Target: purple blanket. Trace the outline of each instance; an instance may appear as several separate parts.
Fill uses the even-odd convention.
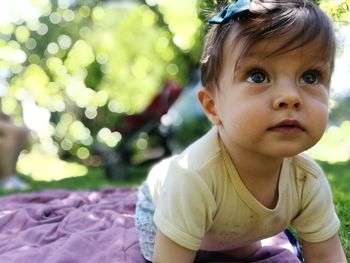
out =
[[[135,229],[133,217],[136,199],[136,189],[107,189],[102,191],[77,192],[62,190],[50,190],[38,193],[24,194],[0,198],[0,262],[12,263],[39,263],[44,262],[48,263],[103,262],[143,262],[139,247],[137,230]]]
[[[0,263],[91,263],[144,262],[140,252],[138,241],[138,234],[134,224],[133,216],[136,202],[136,189],[107,189],[96,191],[83,191],[51,190],[35,193],[19,194],[0,198]],[[292,257],[290,251],[283,248],[290,245],[284,235],[266,241],[279,247],[266,246],[260,250],[252,257],[250,262],[276,263],[299,262]],[[207,254],[203,252],[198,255],[198,262],[233,262],[214,254]]]

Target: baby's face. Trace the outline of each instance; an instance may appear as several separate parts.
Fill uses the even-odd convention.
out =
[[[319,59],[320,41],[315,41],[302,47],[288,52],[272,54],[280,45],[280,41],[262,41],[252,46],[248,53],[238,61],[239,56],[242,50],[242,40],[232,49],[234,33],[230,34],[224,45],[223,52],[223,65],[219,80],[219,86],[214,95],[215,106],[217,114],[220,120],[218,127],[222,138],[227,148],[239,150],[239,154],[250,153],[262,154],[272,157],[285,157],[292,156],[306,150],[318,142],[325,130],[328,118],[328,100],[330,76],[330,61]]]

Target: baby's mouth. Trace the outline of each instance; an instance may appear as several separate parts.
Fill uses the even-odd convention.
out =
[[[270,131],[286,134],[295,135],[305,131],[305,130],[298,120],[293,120],[287,119],[289,120],[284,120],[280,122],[276,125],[268,129]]]

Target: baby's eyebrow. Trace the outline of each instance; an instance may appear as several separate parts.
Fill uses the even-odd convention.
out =
[[[262,58],[260,57],[261,58],[250,56],[245,55],[245,56],[241,58],[236,62],[235,67],[235,72],[241,70],[241,68],[244,68],[248,66],[260,66],[258,65],[262,64]]]
[[[330,70],[331,66],[330,61],[327,59],[322,59],[320,60],[316,60],[315,63],[310,63],[310,65],[306,65],[310,68],[316,68],[324,70]]]

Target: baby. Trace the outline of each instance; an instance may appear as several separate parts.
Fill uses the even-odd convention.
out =
[[[201,78],[203,87],[198,93],[199,100],[205,114],[213,124],[213,128],[181,153],[163,161],[153,167],[146,181],[140,188],[136,214],[136,224],[140,232],[141,250],[146,260],[156,262],[194,262],[198,250],[220,252],[236,260],[244,260],[261,247],[261,240],[274,236],[292,225],[301,239],[304,262],[347,262],[338,235],[340,224],[333,205],[331,190],[324,174],[316,162],[303,153],[318,142],[326,129],[328,118],[329,87],[334,64],[335,48],[334,32],[330,21],[314,2],[305,0],[238,0],[227,6],[209,21],[213,25],[207,35],[201,62]]]

